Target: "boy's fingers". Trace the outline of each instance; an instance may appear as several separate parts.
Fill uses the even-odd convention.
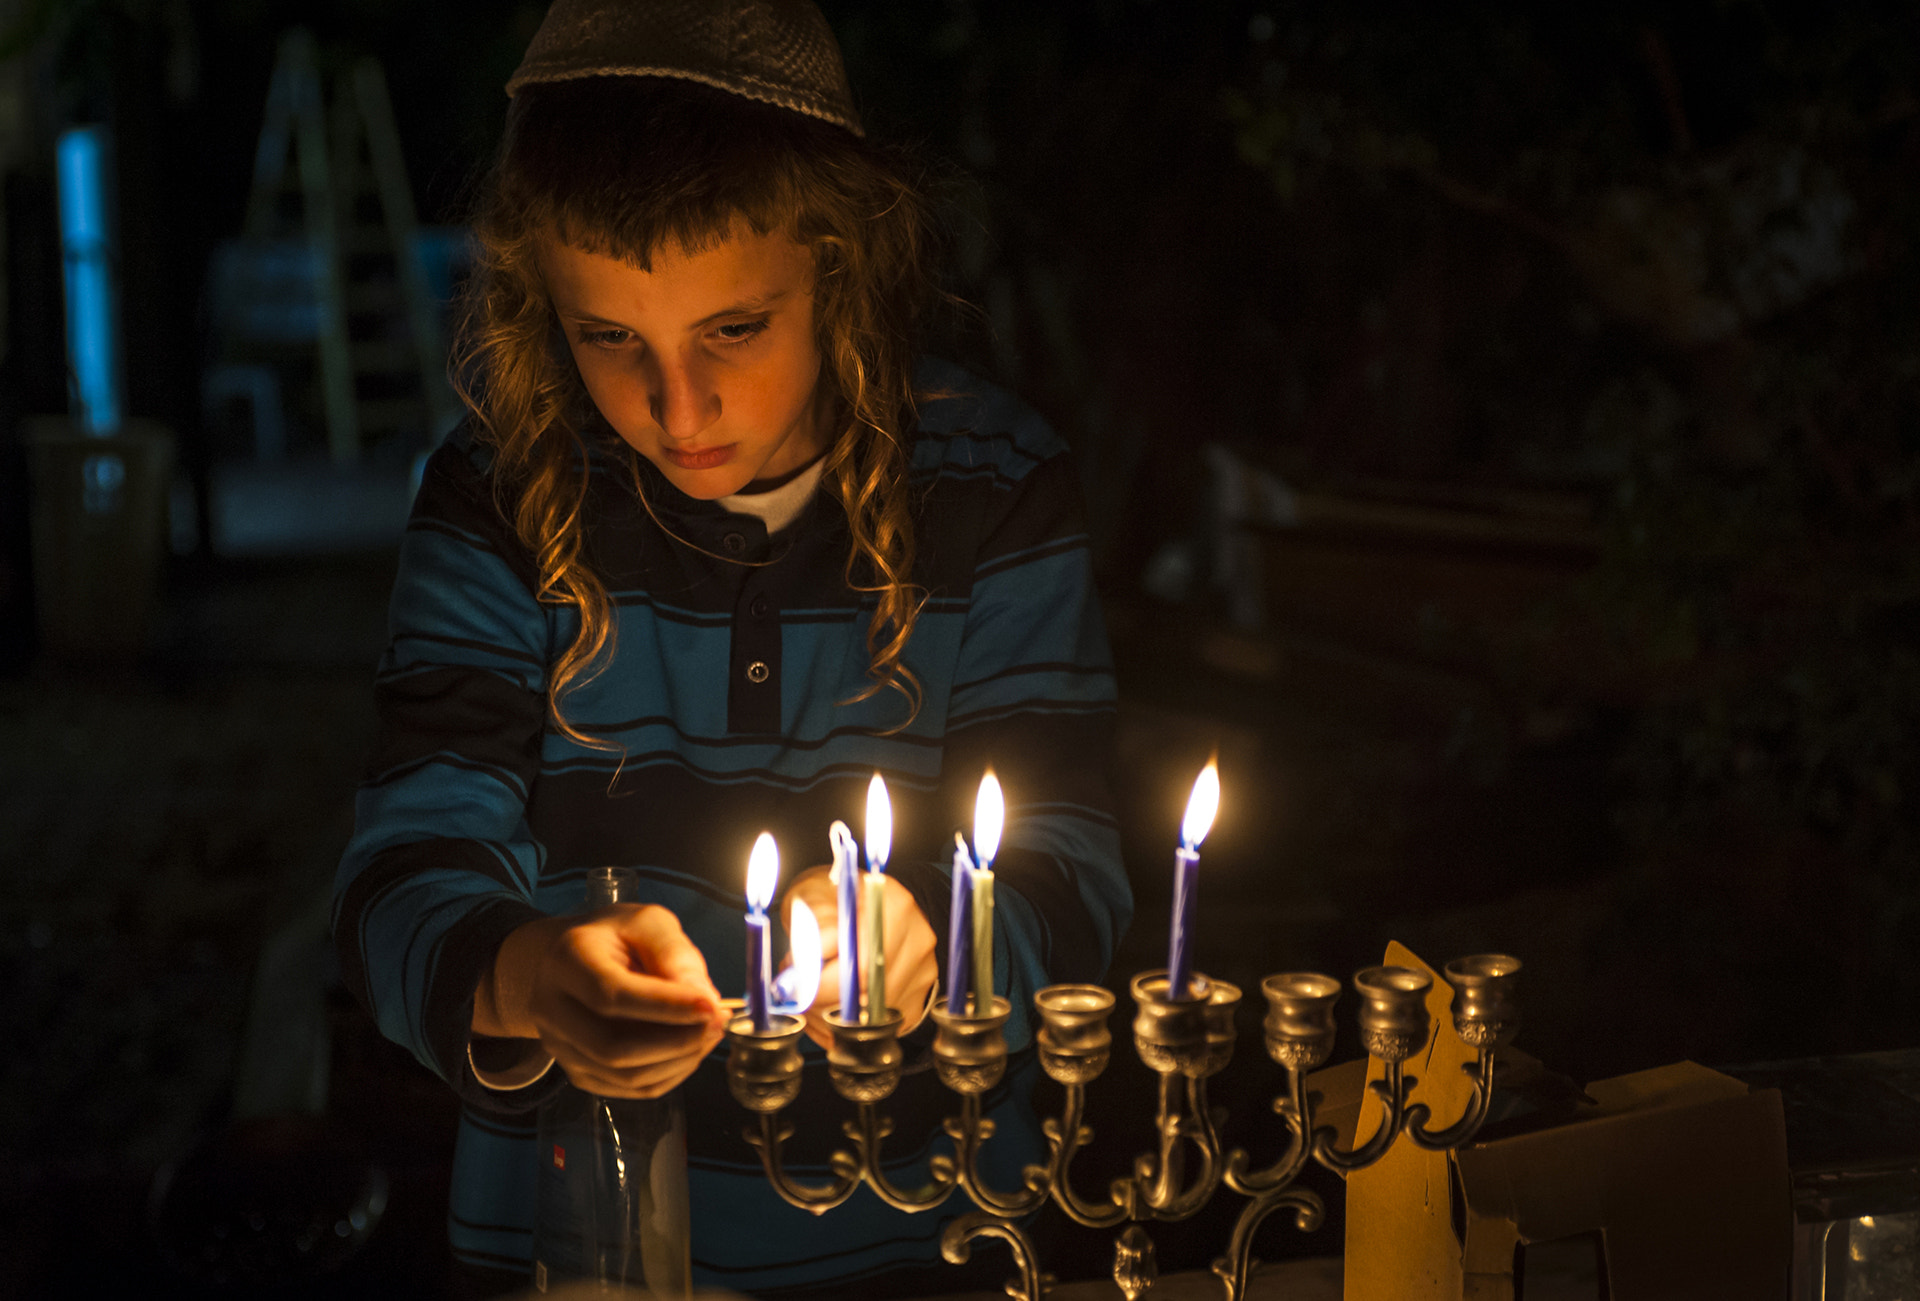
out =
[[[715,1020],[719,1013],[719,997],[709,984],[705,990],[689,987],[688,983],[627,971],[615,971],[587,978],[574,993],[578,1001],[597,1015],[676,1025],[695,1025]]]
[[[722,1030],[715,1024],[674,1025],[606,1018],[571,1000],[563,999],[552,1011],[549,1034],[542,1037],[543,1047],[574,1074],[584,1070],[606,1078],[617,1078],[620,1073],[647,1069],[661,1063],[701,1059],[719,1038]]]
[[[637,999],[662,1001],[674,1005],[701,1008],[705,1015],[714,1016],[720,996],[709,975],[703,955],[685,934],[673,912],[660,906],[646,906],[620,917],[618,925],[641,969],[626,984],[627,992]]]
[[[702,1055],[696,1054],[631,1070],[610,1070],[584,1059],[571,1063],[561,1061],[570,1079],[578,1087],[600,1096],[631,1098],[649,1098],[661,1096],[680,1083],[697,1068]]]
[[[829,959],[822,964],[819,987],[813,1007],[822,1011],[838,1007],[840,999],[840,968],[837,960]]]
[[[709,1024],[667,1026],[656,1023],[626,1022],[600,1022],[591,1029],[580,1047],[604,1068],[627,1071],[642,1069],[661,1062],[676,1061],[689,1055],[701,1056],[719,1031]]]
[[[915,931],[896,938],[890,934],[887,938],[887,958],[890,966],[896,962],[917,963],[932,954],[937,947],[929,934]]]

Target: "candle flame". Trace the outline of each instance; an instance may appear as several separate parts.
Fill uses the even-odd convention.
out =
[[[775,979],[775,994],[781,1011],[790,1014],[803,1014],[812,1007],[818,995],[822,969],[822,942],[818,923],[811,909],[795,898],[790,908],[789,927],[791,965]]]
[[[974,847],[979,869],[988,870],[999,849],[1004,825],[1004,800],[1000,784],[990,768],[984,775],[980,785],[976,803],[974,831]]]
[[[750,907],[757,913],[765,911],[772,901],[779,873],[779,858],[777,848],[770,833],[762,832],[756,840],[750,855],[747,877],[746,897]]]
[[[1197,778],[1183,819],[1181,837],[1183,846],[1190,850],[1197,849],[1211,828],[1218,808],[1220,791],[1217,761],[1212,758]]]
[[[868,789],[866,827],[866,854],[870,871],[884,871],[890,854],[892,837],[892,816],[890,800],[885,783],[880,774],[876,772],[870,782]]]

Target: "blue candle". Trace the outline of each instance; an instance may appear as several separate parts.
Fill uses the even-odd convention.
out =
[[[1191,996],[1191,971],[1189,938],[1191,934],[1198,859],[1198,853],[1184,846],[1176,850],[1176,855],[1168,967],[1168,998],[1185,999]]]
[[[764,911],[752,910],[746,918],[747,936],[746,1008],[755,1034],[770,1033],[770,1020],[766,973],[770,943],[768,919]]]
[[[770,930],[766,911],[772,900],[778,876],[778,853],[771,835],[763,832],[756,840],[750,857],[746,891],[749,910],[746,919],[747,940],[745,1005],[753,1031],[757,1034],[770,1033],[770,991],[771,973]]]
[[[949,961],[947,977],[948,997],[948,1014],[955,1016],[967,1016],[968,982],[972,928],[970,915],[972,862],[963,837],[956,831],[953,863]]]
[[[1192,933],[1197,880],[1198,848],[1211,827],[1219,802],[1218,765],[1211,759],[1196,780],[1183,821],[1180,846],[1176,853],[1173,906],[1171,917],[1167,995],[1171,1000],[1192,998],[1190,938]]]
[[[850,1024],[859,1023],[861,1016],[861,1004],[858,848],[845,822],[835,820],[830,827],[830,842],[833,854],[833,882],[836,888],[838,956],[840,972],[840,1018]]]

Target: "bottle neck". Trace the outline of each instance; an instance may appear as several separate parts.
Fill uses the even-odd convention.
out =
[[[634,902],[638,876],[631,868],[609,866],[590,869],[587,876],[586,905],[588,909],[597,909],[623,902]]]

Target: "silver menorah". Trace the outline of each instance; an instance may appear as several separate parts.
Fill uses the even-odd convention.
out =
[[[1379,1161],[1402,1135],[1425,1150],[1449,1150],[1469,1143],[1489,1114],[1496,1054],[1518,1030],[1517,959],[1492,953],[1456,959],[1445,966],[1454,1032],[1477,1056],[1463,1066],[1474,1086],[1462,1115],[1442,1129],[1429,1129],[1429,1108],[1408,1098],[1417,1081],[1403,1069],[1435,1032],[1425,1006],[1433,977],[1415,968],[1376,965],[1354,976],[1361,1042],[1383,1071],[1370,1086],[1381,1102],[1382,1121],[1366,1141],[1343,1149],[1336,1127],[1315,1123],[1319,1099],[1307,1077],[1332,1054],[1340,982],[1318,973],[1283,973],[1265,977],[1264,1046],[1288,1078],[1274,1105],[1289,1133],[1286,1151],[1258,1171],[1245,1149],[1222,1152],[1225,1109],[1208,1104],[1207,1081],[1229,1065],[1236,1041],[1233,1020],[1242,992],[1235,984],[1194,975],[1191,998],[1172,999],[1164,971],[1148,971],[1132,979],[1135,1051],[1157,1076],[1156,1149],[1136,1155],[1130,1175],[1112,1180],[1103,1199],[1085,1196],[1072,1185],[1071,1163],[1094,1139],[1084,1119],[1087,1088],[1110,1063],[1113,993],[1095,984],[1051,985],[1035,994],[1040,1065],[1066,1093],[1058,1115],[1045,1121],[1047,1161],[1026,1166],[1018,1190],[994,1189],[980,1175],[980,1157],[994,1130],[981,1099],[1006,1073],[1008,1000],[995,996],[984,1012],[972,1001],[966,1016],[935,1006],[934,1064],[940,1081],[959,1098],[959,1112],[943,1122],[955,1151],[930,1158],[927,1182],[916,1188],[895,1187],[881,1166],[881,1148],[893,1125],[878,1110],[899,1084],[903,1059],[897,1010],[877,1024],[849,1023],[830,1012],[829,1082],[857,1113],[843,1126],[852,1148],[831,1153],[826,1183],[797,1181],[783,1166],[781,1150],[794,1128],[779,1117],[801,1089],[800,1017],[775,1015],[763,1034],[743,1015],[730,1023],[729,1085],[736,1099],[758,1117],[746,1133],[777,1193],[792,1205],[820,1215],[842,1204],[864,1183],[886,1204],[906,1212],[932,1211],[960,1190],[977,1208],[951,1221],[941,1236],[944,1259],[965,1264],[975,1238],[997,1238],[1009,1245],[1019,1277],[1005,1286],[1012,1301],[1043,1301],[1048,1283],[1032,1241],[1017,1221],[1052,1201],[1073,1221],[1091,1229],[1116,1229],[1113,1278],[1128,1301],[1135,1301],[1153,1285],[1157,1267],[1146,1221],[1183,1221],[1201,1212],[1222,1186],[1249,1200],[1236,1219],[1225,1253],[1212,1264],[1229,1301],[1245,1298],[1255,1232],[1271,1214],[1290,1208],[1299,1231],[1315,1231],[1325,1215],[1320,1196],[1295,1184],[1310,1160],[1343,1177]]]

